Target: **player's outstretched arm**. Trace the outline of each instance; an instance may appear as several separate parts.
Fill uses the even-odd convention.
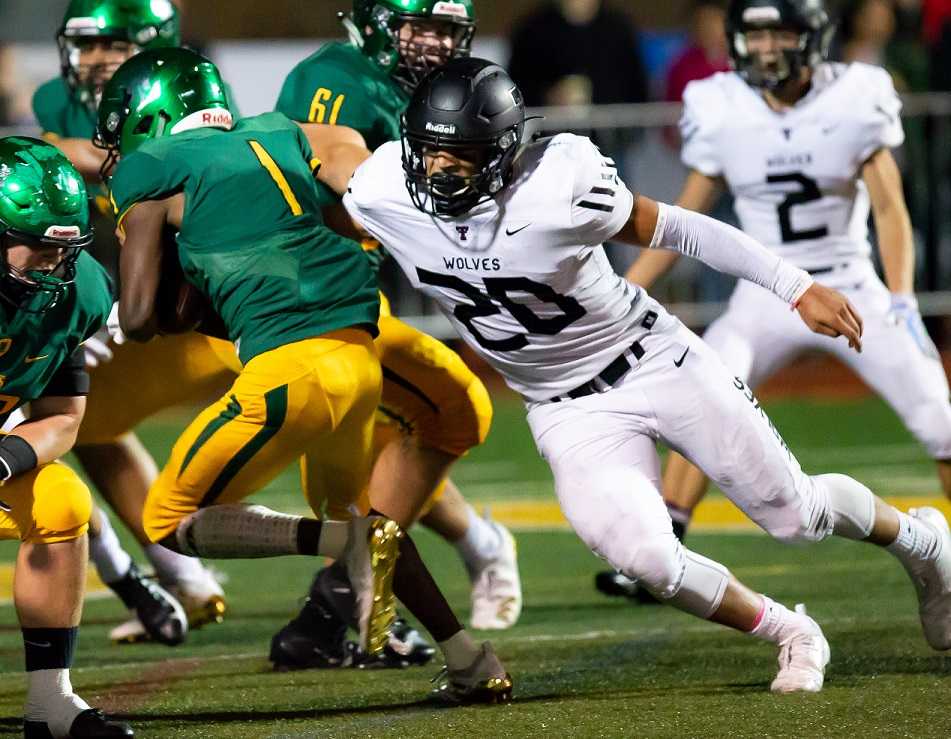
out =
[[[119,303],[119,320],[121,329],[125,336],[137,341],[149,341],[157,332],[157,318],[155,314],[156,298],[161,274],[163,242],[163,229],[168,219],[169,199],[138,202],[120,217],[117,232],[122,246],[120,252],[120,271],[121,291]]]
[[[299,124],[310,144],[315,156],[319,161],[319,167],[314,171],[317,178],[340,196],[346,191],[349,180],[358,166],[370,156],[362,135],[354,129],[344,126],[321,124]]]
[[[722,190],[722,180],[705,175],[695,170],[690,170],[677,202],[678,206],[698,212],[705,213],[711,209]],[[631,266],[625,276],[629,281],[648,289],[659,279],[669,272],[680,258],[678,253],[666,250],[644,251]]]
[[[667,249],[698,259],[718,271],[751,281],[769,290],[796,308],[811,330],[830,336],[847,336],[851,347],[860,350],[862,325],[858,314],[845,297],[835,291],[815,284],[808,273],[786,262],[751,237],[733,227],[703,215],[674,206],[659,203],[639,194],[628,221],[612,239],[633,245]]]

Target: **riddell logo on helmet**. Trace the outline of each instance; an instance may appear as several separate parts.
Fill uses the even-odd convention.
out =
[[[445,16],[453,16],[468,19],[469,15],[465,4],[454,2],[437,2],[431,11],[431,15],[436,16],[440,15]]]
[[[456,128],[454,124],[435,123],[427,122],[425,126],[426,131],[441,134],[454,135],[456,132]]]
[[[80,228],[76,226],[63,227],[65,226],[51,226],[46,231],[44,235],[51,238],[74,238],[80,236]]]
[[[233,127],[233,117],[230,111],[224,108],[207,108],[192,113],[181,120],[171,130],[172,135],[185,131],[201,128],[218,128],[229,130]]]

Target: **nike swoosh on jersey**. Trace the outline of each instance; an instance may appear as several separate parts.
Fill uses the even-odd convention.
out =
[[[506,229],[506,236],[512,236],[528,228],[528,227],[532,225],[531,223],[513,230]]]
[[[52,647],[51,642],[35,642],[27,640],[24,640],[24,643],[38,647],[43,648],[48,648]]]
[[[43,355],[32,357],[25,357],[24,363],[28,364],[49,358],[50,355]]]
[[[682,366],[685,359],[690,350],[689,346],[685,350],[682,356],[678,360],[674,360],[674,364],[678,368]]]

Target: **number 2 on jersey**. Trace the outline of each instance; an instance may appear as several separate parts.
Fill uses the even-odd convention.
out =
[[[257,140],[249,140],[248,143],[261,164],[271,176],[287,203],[293,216],[297,217],[303,214],[303,210],[284,174],[271,156]]]
[[[776,183],[792,182],[798,184],[801,189],[797,192],[790,192],[778,207],[782,241],[786,243],[807,240],[821,239],[828,235],[828,227],[822,226],[812,229],[800,231],[794,230],[791,223],[791,211],[794,206],[800,205],[821,200],[823,195],[816,181],[801,172],[768,175],[767,182],[771,184]]]
[[[520,325],[536,335],[555,335],[585,315],[587,311],[572,297],[558,294],[551,287],[524,277],[486,277],[483,281],[488,294],[484,293],[475,286],[455,276],[436,273],[417,267],[417,276],[421,283],[453,290],[461,293],[473,301],[473,305],[457,305],[454,310],[455,317],[462,323],[484,349],[499,351],[515,351],[529,345],[528,338],[523,334],[515,334],[499,339],[486,338],[473,324],[475,318],[497,315],[502,312],[492,299],[499,302]],[[509,292],[524,292],[532,295],[542,302],[554,304],[562,311],[561,315],[545,318],[536,315],[528,306],[515,302],[508,297]]]

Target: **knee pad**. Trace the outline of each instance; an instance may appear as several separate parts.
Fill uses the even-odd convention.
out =
[[[92,498],[88,488],[73,470],[59,463],[46,465],[39,470],[33,486],[34,493],[33,512],[34,525],[32,530],[24,540],[45,543],[52,543],[79,538],[86,533],[92,510]]]
[[[637,547],[631,570],[623,572],[635,580],[658,598],[679,609],[705,619],[710,617],[719,607],[730,578],[729,571],[722,565],[688,550],[672,535],[654,538]]]
[[[832,533],[849,539],[860,540],[866,539],[870,534],[874,524],[875,516],[874,496],[868,488],[852,478],[841,474],[827,474],[814,477],[818,493],[826,498]]]

